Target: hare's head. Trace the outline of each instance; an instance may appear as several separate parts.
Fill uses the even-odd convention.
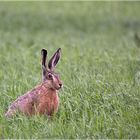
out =
[[[49,59],[48,63],[46,62],[47,54],[47,50],[43,49],[41,50],[42,60],[42,82],[47,82],[50,89],[51,88],[57,90],[59,90],[62,86],[62,82],[60,78],[59,74],[55,73],[54,71],[55,67],[57,64],[60,58],[61,48],[59,48],[54,54],[50,60]]]

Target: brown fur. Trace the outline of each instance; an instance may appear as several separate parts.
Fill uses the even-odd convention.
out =
[[[17,98],[11,105],[5,115],[7,117],[12,117],[17,111],[21,112],[26,115],[30,116],[38,114],[40,115],[44,115],[51,116],[58,111],[59,103],[59,99],[57,91],[58,90],[61,88],[62,84],[62,83],[58,74],[54,73],[55,72],[51,70],[52,69],[54,70],[54,68],[57,63],[55,61],[57,60],[58,62],[60,55],[60,49],[58,49],[54,56],[52,58],[50,63],[52,67],[51,68],[51,69],[47,69],[46,66],[45,62],[46,60],[47,51],[44,49],[42,50],[46,52],[46,53],[43,53],[43,57],[42,58],[43,62],[42,72],[42,83],[34,88],[30,91],[29,91],[25,94]]]
[[[48,83],[43,83],[39,85],[32,90],[28,92],[22,96],[20,96],[17,100],[13,102],[9,108],[9,109],[6,114],[7,117],[11,117],[17,110],[25,114],[25,115],[29,115],[29,116],[37,114],[42,115],[46,115],[51,116],[58,111],[59,101],[58,94],[56,90],[54,89],[48,88]]]

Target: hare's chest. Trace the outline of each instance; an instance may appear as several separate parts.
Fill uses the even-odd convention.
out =
[[[57,112],[58,111],[59,103],[59,98],[57,93],[53,93],[49,94],[50,93],[46,94],[40,98],[39,109],[40,114],[44,114],[51,115]]]

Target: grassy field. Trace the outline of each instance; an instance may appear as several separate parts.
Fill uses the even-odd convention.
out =
[[[14,138],[12,139],[23,138],[31,139],[40,138],[91,138],[130,139],[140,138],[140,43],[135,43],[134,34],[136,33],[140,35],[140,2],[10,2],[0,2],[0,139],[5,138]],[[60,74],[64,84],[64,88],[60,92],[60,107],[58,112],[51,122],[45,117],[36,116],[29,118],[20,114],[11,119],[5,119],[4,114],[9,104],[19,96],[23,94],[41,81],[41,64],[40,51],[43,47],[47,49],[50,57],[55,50],[60,47],[62,48],[62,58],[58,65],[57,70]]]

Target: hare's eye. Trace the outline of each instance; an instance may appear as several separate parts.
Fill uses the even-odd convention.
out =
[[[51,79],[52,79],[52,75],[50,74],[48,74],[48,78]]]

